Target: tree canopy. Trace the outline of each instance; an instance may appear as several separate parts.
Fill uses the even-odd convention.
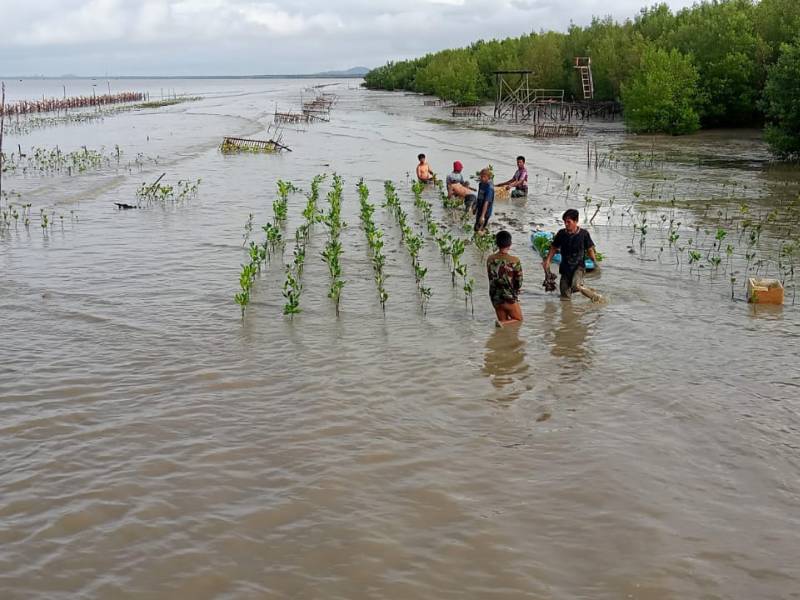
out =
[[[674,49],[668,50],[652,47],[645,51],[640,68],[629,82],[623,84],[623,99],[625,107],[625,121],[630,131],[639,133],[662,132],[673,134],[682,134],[694,132],[700,127],[699,116],[695,108],[698,95],[697,85],[699,76],[689,57]]]
[[[770,68],[765,90],[763,104],[767,121],[765,138],[779,158],[800,159],[800,40],[792,44],[782,44],[777,62]]]

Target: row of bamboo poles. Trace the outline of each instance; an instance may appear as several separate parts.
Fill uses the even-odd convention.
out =
[[[541,123],[533,125],[532,136],[539,138],[566,137],[575,137],[579,136],[583,129],[582,125],[558,123]]]
[[[489,116],[482,111],[481,107],[477,106],[454,106],[452,109],[452,117],[457,117],[487,118]]]
[[[38,113],[65,111],[72,109],[93,107],[124,103],[144,101],[148,96],[140,92],[123,92],[116,94],[110,94],[61,98],[44,98],[40,100],[21,100],[11,104],[0,106],[0,114],[11,116],[17,116]]]
[[[336,94],[326,93],[318,93],[314,100],[301,102],[301,112],[279,112],[276,107],[273,122],[277,124],[289,124],[310,123],[319,121],[328,122],[330,119],[330,111],[337,98]]]

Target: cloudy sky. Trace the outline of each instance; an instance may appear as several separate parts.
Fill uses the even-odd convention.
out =
[[[634,16],[642,5],[652,4],[655,0],[197,0],[0,0],[0,19],[3,25],[0,37],[0,75],[134,75],[273,74],[304,73],[361,66],[375,67],[389,60],[417,56],[432,50],[465,45],[475,40],[507,37],[544,29],[564,30],[571,21],[583,26],[594,16],[610,15],[619,20]],[[673,9],[693,4],[693,0],[665,0]]]

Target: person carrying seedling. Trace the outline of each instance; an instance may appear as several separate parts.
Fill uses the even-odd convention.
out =
[[[507,230],[501,230],[496,234],[495,239],[498,251],[487,258],[487,272],[489,280],[489,293],[491,301],[496,313],[496,326],[501,327],[510,324],[522,322],[523,318],[519,298],[519,294],[523,280],[523,272],[519,258],[510,254],[512,235]]]
[[[420,153],[418,156],[419,163],[416,167],[416,174],[419,181],[426,184],[435,182],[435,175],[430,168],[429,164],[427,163],[425,154]]]
[[[580,292],[594,300],[600,296],[582,285],[585,272],[585,258],[587,254],[597,266],[598,262],[594,245],[589,232],[578,226],[579,212],[575,209],[567,209],[562,216],[564,227],[558,231],[554,237],[548,254],[542,264],[546,275],[550,273],[550,263],[557,252],[561,253],[559,290],[562,300],[569,300],[573,292]]]
[[[493,211],[494,195],[494,187],[491,178],[491,171],[487,168],[480,170],[480,180],[477,197],[476,212],[475,232],[485,231],[487,225]]]
[[[517,156],[517,169],[512,178],[505,182],[498,184],[498,187],[514,188],[511,192],[511,198],[517,198],[526,197],[528,192],[528,175],[525,163],[525,156]]]
[[[474,209],[474,205],[477,199],[474,188],[471,188],[467,180],[463,174],[463,164],[459,161],[455,161],[453,165],[453,172],[448,175],[446,179],[446,184],[448,193],[448,197],[456,197],[463,198],[466,211]]]

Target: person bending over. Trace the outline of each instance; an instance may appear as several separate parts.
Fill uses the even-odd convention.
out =
[[[487,272],[489,280],[489,291],[490,299],[495,310],[497,319],[496,324],[501,327],[509,324],[521,322],[523,318],[519,298],[519,294],[523,279],[523,272],[519,258],[510,254],[512,236],[508,231],[502,230],[496,234],[495,239],[498,251],[487,258]]]
[[[453,167],[453,172],[446,177],[446,182],[448,197],[452,198],[454,197],[463,198],[465,207],[468,212],[470,209],[474,210],[474,205],[476,201],[477,197],[474,189],[469,186],[469,183],[463,174],[463,164],[459,161],[455,161]]]

